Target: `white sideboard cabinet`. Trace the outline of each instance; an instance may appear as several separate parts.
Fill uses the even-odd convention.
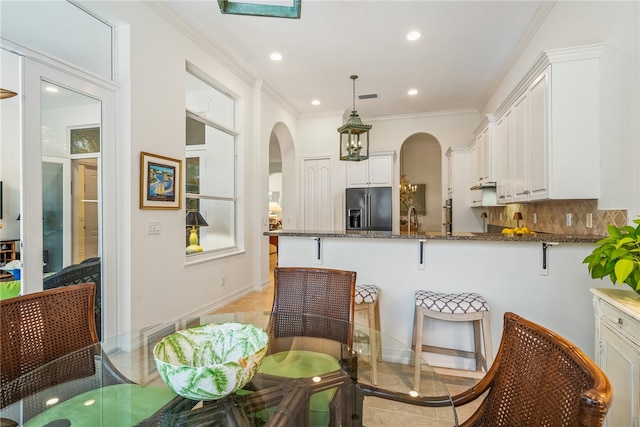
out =
[[[631,290],[598,288],[591,289],[596,319],[595,332],[596,363],[605,373],[611,382],[613,391],[613,402],[605,420],[605,427],[619,427],[623,426],[640,427],[640,296]]]

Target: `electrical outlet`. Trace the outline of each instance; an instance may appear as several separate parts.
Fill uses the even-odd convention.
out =
[[[500,221],[504,220],[503,219],[503,213],[500,213]]]
[[[585,224],[586,228],[593,228],[593,214],[591,213],[587,213],[586,215],[586,219]]]
[[[150,235],[155,234],[159,234],[161,233],[161,229],[160,222],[154,221],[150,222],[147,222],[147,234]]]
[[[572,215],[571,213],[567,213],[566,216],[566,226],[572,227]]]
[[[537,213],[533,213],[532,216],[532,220],[533,224],[537,224]]]

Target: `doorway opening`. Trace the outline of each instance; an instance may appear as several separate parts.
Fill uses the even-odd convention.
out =
[[[441,231],[443,222],[442,173],[442,146],[436,137],[428,133],[417,133],[408,137],[401,146],[400,155],[400,176],[404,176],[415,190],[408,200],[400,200],[400,230],[403,230],[403,221],[407,225],[409,209],[417,215],[417,222],[421,231]]]

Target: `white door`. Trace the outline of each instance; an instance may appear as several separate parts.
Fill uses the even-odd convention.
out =
[[[301,200],[303,200],[303,229],[307,230],[326,231],[334,231],[334,209],[331,170],[331,158],[311,158],[303,160],[303,178],[302,195]]]

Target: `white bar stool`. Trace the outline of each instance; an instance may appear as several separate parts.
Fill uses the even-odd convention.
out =
[[[356,285],[355,294],[355,311],[364,313],[367,318],[367,325],[370,330],[376,331],[380,331],[380,320],[379,301],[380,289],[375,285],[361,284],[363,285]],[[378,334],[369,332],[368,336],[359,336],[356,329],[354,327],[354,342],[365,342],[369,344],[370,352],[370,359],[372,367],[372,381],[373,385],[377,385],[377,361],[382,361],[381,349],[381,345]]]
[[[478,374],[483,369],[487,372],[493,361],[493,357],[489,310],[489,306],[481,295],[474,293],[439,293],[430,291],[419,290],[415,292],[415,304],[413,338],[415,373],[414,379],[417,392],[419,389],[421,370],[422,351],[475,359],[476,365],[476,371],[442,368],[445,373],[453,375],[459,375],[478,378],[483,376]],[[429,317],[449,321],[472,321],[474,334],[474,351],[467,351],[422,344],[422,337],[424,317]]]

